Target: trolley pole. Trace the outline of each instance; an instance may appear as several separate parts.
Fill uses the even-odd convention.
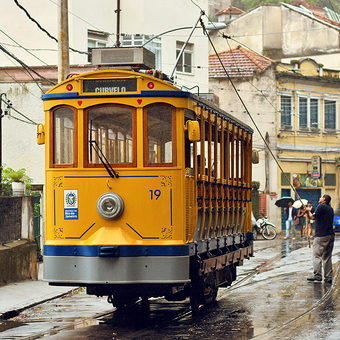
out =
[[[69,59],[69,46],[68,23],[68,0],[59,0],[60,11],[58,17],[58,27],[59,31],[58,36],[58,82],[65,80],[70,72]]]

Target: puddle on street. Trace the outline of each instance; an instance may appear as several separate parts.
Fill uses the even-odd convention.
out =
[[[7,320],[0,320],[0,333],[11,329],[17,328],[22,326],[27,325],[27,323],[15,321]]]

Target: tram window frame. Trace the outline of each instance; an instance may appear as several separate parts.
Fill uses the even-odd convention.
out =
[[[190,141],[189,138],[188,134],[188,130],[186,130],[185,133],[185,146],[184,144],[185,150],[185,168],[188,168],[192,170],[192,174],[193,174],[194,164],[194,144],[195,142]],[[195,121],[196,119],[196,115],[194,111],[185,108],[184,111],[184,126],[186,126],[188,120],[189,121]]]
[[[135,107],[131,106],[112,103],[106,103],[89,107],[84,110],[84,167],[89,168],[102,168],[105,166],[101,162],[95,163],[90,163],[89,158],[89,123],[88,119],[89,111],[97,108],[106,107],[117,107],[129,109],[132,111],[132,162],[112,163],[110,161],[110,165],[116,168],[128,168],[137,166],[137,110]]]
[[[176,108],[172,105],[165,103],[159,102],[148,105],[143,108],[143,117],[144,121],[143,123],[144,157],[144,167],[173,167],[177,166],[177,140],[176,135],[177,137],[176,124]],[[172,121],[172,162],[149,162],[149,140],[148,127],[149,129],[148,120],[148,109],[158,106],[163,106],[171,109],[172,115],[171,117]]]
[[[78,122],[77,115],[77,110],[73,107],[65,105],[60,105],[62,106],[57,106],[53,108],[50,112],[50,124],[52,133],[50,135],[50,151],[49,149],[50,157],[50,168],[75,168],[78,166],[77,162],[78,154],[77,149],[78,151],[78,131],[77,126]],[[71,147],[73,154],[73,163],[55,163],[55,150],[56,143],[55,145],[56,140],[55,136],[56,128],[55,119],[54,121],[56,111],[60,109],[70,109],[73,113],[73,144]]]

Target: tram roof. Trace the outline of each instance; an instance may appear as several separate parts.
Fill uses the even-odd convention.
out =
[[[94,98],[129,98],[138,96],[139,97],[173,97],[188,98],[194,101],[199,105],[201,105],[207,110],[209,110],[216,114],[221,118],[224,118],[233,122],[253,133],[253,129],[251,127],[240,120],[209,101],[196,94],[181,89],[170,83],[147,74],[131,71],[112,69],[93,71],[77,75],[74,76],[56,85],[45,94],[42,95],[42,101],[71,99]],[[114,72],[116,75],[120,74],[124,77],[132,74],[139,77],[145,78],[154,82],[160,83],[163,85],[161,90],[141,90],[139,94],[134,93],[114,92],[102,94],[104,92],[87,94],[79,94],[79,92],[66,92],[65,89],[67,85],[76,81],[78,82],[80,78],[84,80],[103,78],[109,78]]]

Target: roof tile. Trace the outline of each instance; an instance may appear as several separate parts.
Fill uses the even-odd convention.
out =
[[[243,47],[239,46],[236,48],[218,53],[220,58],[230,77],[246,77],[253,76],[255,72],[260,72],[266,70],[274,61]],[[227,77],[227,76],[216,55],[217,54],[209,54],[209,77]]]
[[[238,8],[231,6],[230,6],[221,10],[214,15],[217,16],[224,14],[239,15],[245,13],[244,11]]]

